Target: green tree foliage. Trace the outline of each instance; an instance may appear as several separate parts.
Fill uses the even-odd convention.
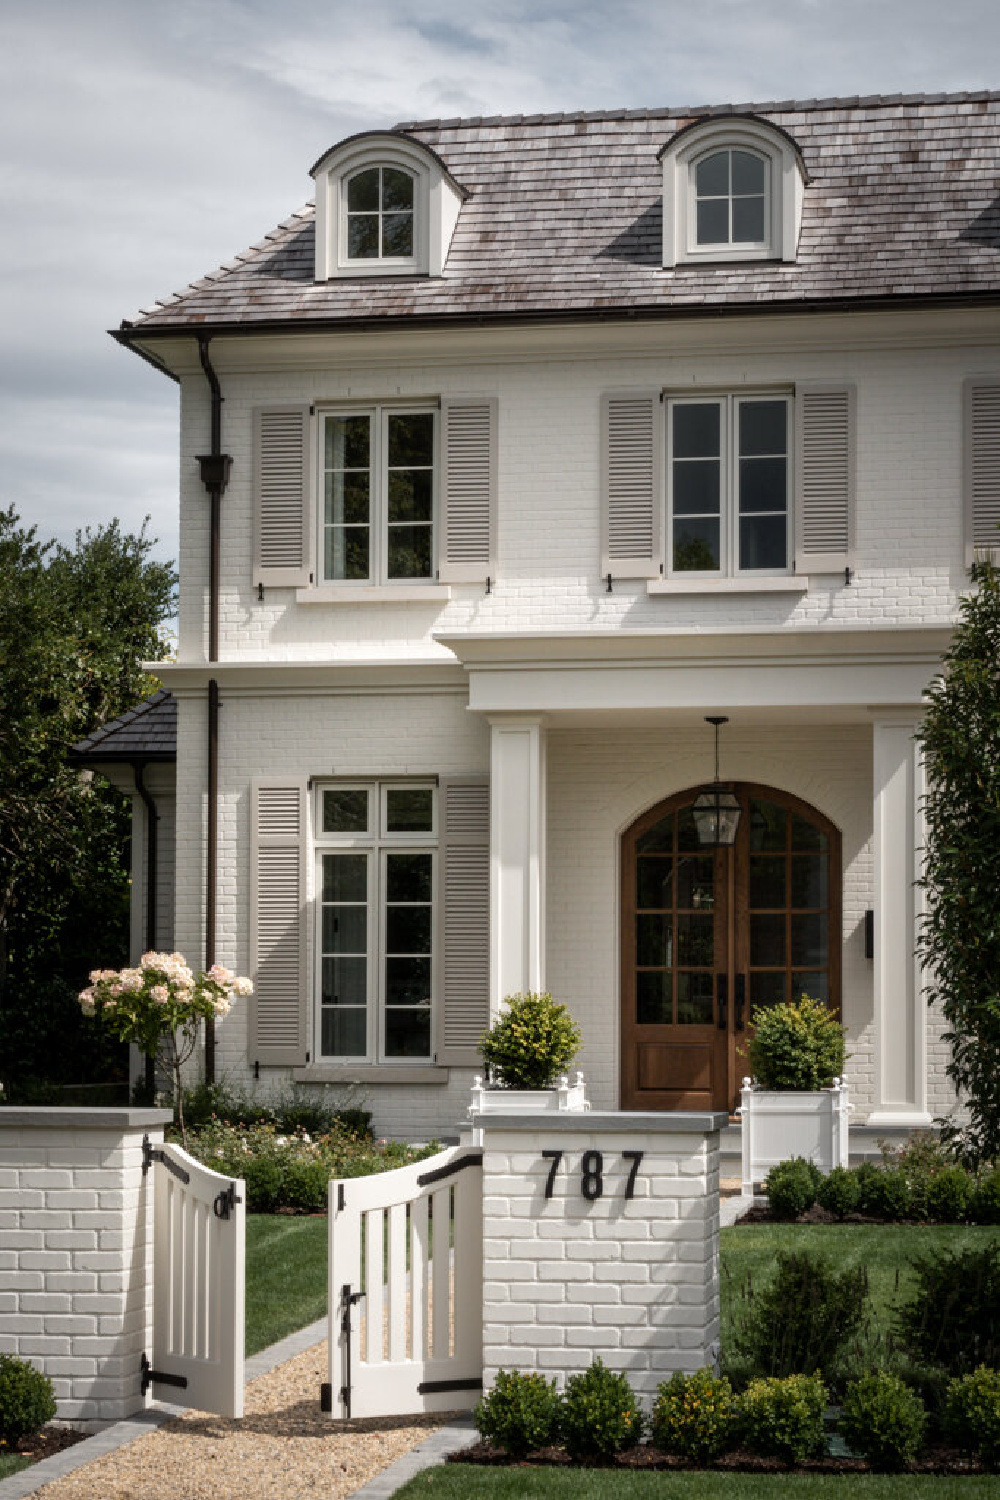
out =
[[[919,737],[927,769],[925,866],[922,883],[927,898],[919,951],[929,977],[928,999],[939,1003],[948,1025],[945,1035],[951,1049],[947,1070],[968,1108],[969,1122],[965,1128],[952,1127],[950,1137],[970,1164],[979,1165],[1000,1155],[1000,878],[1000,575],[991,563],[981,561],[971,568],[973,589],[961,602],[959,621],[941,673],[928,690],[928,710]]]
[[[158,685],[139,664],[168,654],[160,626],[173,613],[176,583],[173,566],[150,559],[154,542],[143,527],[138,535],[123,534],[117,521],[79,534],[72,548],[39,540],[12,508],[0,511],[0,1081],[11,1098],[35,1079],[56,1083],[92,1080],[108,1067],[107,1049],[94,1023],[81,1015],[76,996],[92,966],[128,958],[128,802],[106,782],[82,773],[68,761],[69,747],[149,694]]]

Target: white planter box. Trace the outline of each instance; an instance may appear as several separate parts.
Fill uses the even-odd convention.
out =
[[[771,1167],[796,1156],[810,1160],[826,1175],[835,1167],[848,1165],[848,1084],[836,1078],[831,1088],[813,1092],[767,1091],[755,1088],[749,1078],[744,1078],[741,1095],[742,1155],[742,1190],[744,1196],[752,1196],[755,1185],[765,1178]]]
[[[571,1084],[568,1075],[563,1075],[553,1087],[540,1090],[522,1090],[486,1087],[479,1075],[474,1079],[468,1116],[472,1124],[472,1145],[482,1145],[478,1116],[493,1114],[552,1112],[584,1112],[591,1108],[586,1096],[584,1074],[577,1070],[575,1082]]]

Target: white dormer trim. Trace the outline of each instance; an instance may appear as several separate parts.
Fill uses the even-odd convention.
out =
[[[684,264],[773,260],[791,262],[796,259],[802,212],[803,192],[807,179],[801,156],[790,137],[766,121],[748,117],[728,116],[709,119],[684,128],[661,151],[663,174],[663,262],[665,269]],[[765,166],[765,239],[754,244],[698,245],[696,237],[695,194],[695,170],[699,162],[711,153],[728,148],[744,150],[763,159]]]
[[[410,138],[394,132],[373,132],[347,139],[331,149],[310,169],[316,183],[315,253],[316,280],[322,281],[344,277],[380,277],[404,275],[440,275],[444,268],[462,201],[468,196],[433,151]],[[404,258],[352,259],[347,256],[347,227],[346,184],[357,172],[373,166],[393,166],[406,172],[414,179],[414,205],[413,256]]]

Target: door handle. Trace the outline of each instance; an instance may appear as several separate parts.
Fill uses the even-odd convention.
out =
[[[743,973],[735,976],[734,1001],[734,1018],[736,1031],[742,1032],[745,1026],[744,1015],[746,999],[746,977]]]
[[[728,979],[728,974],[720,971],[716,976],[716,987],[718,1014],[718,1029],[726,1031],[727,1025]]]

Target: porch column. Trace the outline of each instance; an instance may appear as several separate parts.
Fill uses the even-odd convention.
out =
[[[490,972],[491,1014],[497,1015],[505,995],[544,988],[545,912],[545,734],[541,718],[491,719],[490,844]]]
[[[874,840],[874,967],[875,1089],[870,1124],[916,1128],[932,1123],[927,1108],[926,1048],[926,1007],[921,966],[915,954],[922,897],[914,883],[920,873],[920,850],[924,841],[922,824],[923,766],[915,738],[919,717],[893,718],[887,716],[873,724]]]

